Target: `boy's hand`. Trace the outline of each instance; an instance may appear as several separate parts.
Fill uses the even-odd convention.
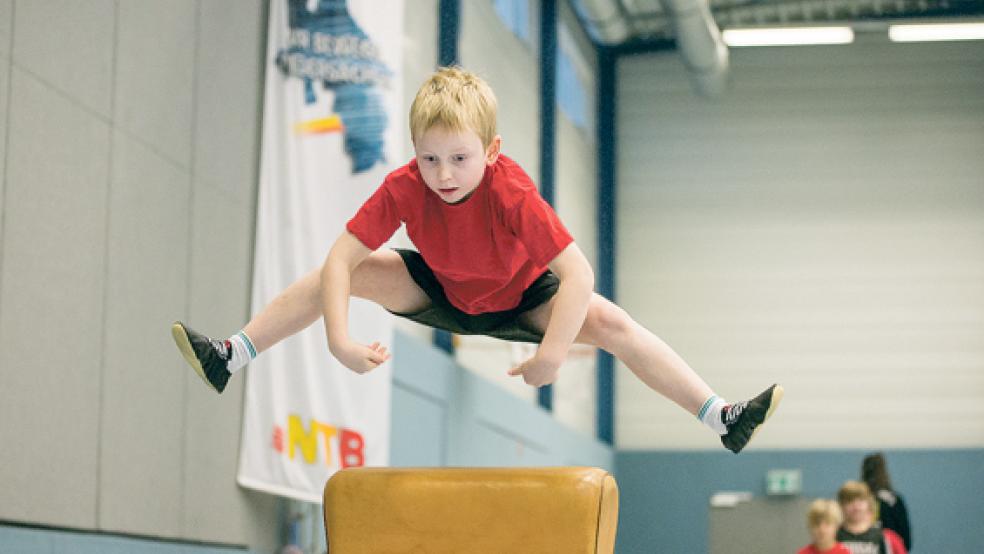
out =
[[[557,378],[560,365],[559,361],[550,360],[542,356],[538,353],[532,357],[508,371],[508,375],[515,376],[522,375],[526,383],[532,386],[538,387],[553,383]]]
[[[378,341],[369,346],[362,345],[353,341],[347,341],[339,345],[330,346],[331,353],[344,365],[357,373],[362,374],[374,369],[386,361],[391,357],[386,348],[381,346]]]

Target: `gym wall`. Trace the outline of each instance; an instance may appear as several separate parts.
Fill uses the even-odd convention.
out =
[[[0,4],[0,150],[2,246],[0,257],[0,427],[3,485],[0,489],[0,520],[50,526],[252,546],[272,552],[279,537],[277,499],[238,488],[235,482],[243,380],[235,380],[220,399],[207,390],[176,354],[167,327],[178,318],[216,334],[239,328],[248,315],[267,2],[231,0],[159,2],[4,2]]]
[[[282,541],[285,505],[277,498],[240,489],[235,482],[242,411],[243,379],[233,379],[221,398],[207,390],[176,354],[167,327],[178,318],[208,333],[220,334],[240,329],[249,314],[267,16],[266,0],[223,0],[132,3],[97,0],[85,3],[0,0],[0,335],[0,468],[0,523],[97,532],[91,535],[0,526],[0,549],[21,544],[69,544],[78,551],[102,551],[121,542],[100,532],[238,546],[261,552],[274,551]],[[462,61],[490,79],[503,106],[501,126],[507,152],[539,178],[536,50],[516,44],[494,66],[495,51],[511,37],[485,2],[463,2]],[[558,115],[556,188],[560,214],[593,262],[594,236],[594,177],[593,139]],[[437,66],[437,0],[415,0],[406,13],[403,97],[407,110],[420,82]],[[551,429],[541,416],[527,430],[552,437],[565,460],[577,461],[579,445]],[[584,419],[586,406],[557,387],[556,405]],[[394,440],[394,461],[413,460],[421,445]],[[469,394],[502,407],[509,402],[475,385]],[[403,322],[399,330],[430,343],[430,333]],[[508,368],[509,347],[499,343],[497,353],[507,362],[494,366],[498,376]],[[585,452],[611,460],[611,450],[593,443]],[[410,405],[393,411],[410,418],[423,413]],[[534,389],[517,386],[532,407]],[[523,68],[522,76],[509,74],[513,59]],[[394,167],[413,156],[410,143]],[[593,392],[574,391],[593,402]]]
[[[747,399],[777,380],[787,387],[781,415],[757,441],[759,447],[984,447],[984,342],[984,127],[984,42],[896,44],[861,36],[850,46],[731,49],[733,90],[717,101],[703,101],[692,94],[680,59],[673,53],[624,58],[619,67],[618,299],[645,324],[665,338],[725,399]],[[691,416],[659,400],[623,370],[618,374],[618,446],[622,448],[717,448]]]
[[[665,339],[728,400],[749,398],[774,381],[786,385],[784,404],[747,453],[734,458],[693,417],[646,389],[622,366],[617,376],[617,475],[624,494],[618,546],[627,550],[706,551],[710,494],[719,490],[745,490],[761,496],[768,469],[798,468],[803,471],[803,495],[833,497],[843,480],[857,479],[863,454],[884,448],[896,488],[907,497],[917,552],[970,551],[977,547],[976,529],[953,523],[984,512],[979,494],[984,448],[984,228],[984,42],[895,44],[861,34],[851,46],[731,49],[732,90],[713,102],[696,98],[676,52],[621,58],[618,70],[618,300],[644,324]]]

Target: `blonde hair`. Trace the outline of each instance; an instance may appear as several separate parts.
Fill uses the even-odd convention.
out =
[[[410,127],[411,137],[414,142],[424,133],[435,126],[441,126],[452,132],[470,130],[479,135],[484,147],[488,148],[496,134],[497,106],[496,97],[487,83],[477,75],[458,67],[443,67],[430,76],[422,85],[418,91],[410,109]]]
[[[842,507],[857,500],[865,500],[873,512],[875,508],[875,499],[866,483],[857,481],[846,481],[838,492],[838,501]]]
[[[834,526],[840,526],[843,521],[843,514],[838,503],[832,500],[826,499],[819,499],[812,502],[808,508],[807,517],[807,524],[810,529],[814,528],[823,522],[829,522],[834,524]]]

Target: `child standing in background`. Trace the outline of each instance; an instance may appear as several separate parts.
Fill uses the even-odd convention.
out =
[[[729,404],[717,395],[669,346],[612,302],[593,292],[594,271],[550,205],[539,196],[536,185],[518,164],[500,153],[502,138],[496,134],[497,101],[490,87],[478,76],[458,68],[442,68],[420,87],[410,111],[410,127],[416,158],[389,174],[376,192],[361,207],[332,246],[324,264],[287,288],[237,333],[225,340],[214,340],[178,322],[172,326],[172,335],[186,360],[210,387],[221,393],[230,377],[259,353],[324,317],[328,350],[343,364],[359,374],[373,370],[391,357],[384,345],[362,345],[349,338],[348,309],[350,295],[373,301],[398,316],[458,334],[482,334],[506,340],[539,343],[535,355],[507,372],[536,387],[552,383],[573,342],[596,346],[614,355],[649,387],[683,407],[718,435],[725,447],[738,454],[777,407],[784,392],[775,384],[751,400]],[[379,250],[403,223],[417,250]]]
[[[843,520],[841,509],[835,501],[826,499],[818,499],[810,504],[807,515],[807,525],[812,539],[812,543],[798,550],[797,554],[851,554],[850,550],[836,540],[837,531]]]
[[[838,492],[838,501],[845,516],[844,521],[837,533],[837,539],[845,544],[852,554],[907,554],[907,550],[901,537],[891,529],[884,529],[875,520],[874,513],[876,505],[874,497],[865,483],[856,481],[847,481]]]

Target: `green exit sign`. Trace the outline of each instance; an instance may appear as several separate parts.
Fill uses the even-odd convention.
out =
[[[800,493],[802,489],[802,471],[798,469],[775,469],[767,471],[766,480],[766,491],[768,495],[795,495]]]

